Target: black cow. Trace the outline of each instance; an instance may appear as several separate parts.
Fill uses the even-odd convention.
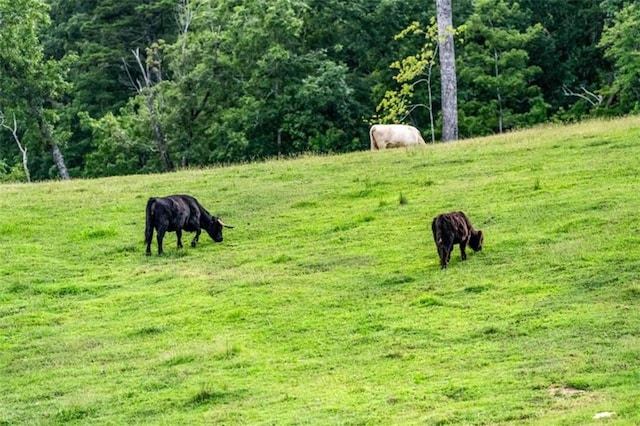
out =
[[[451,252],[454,244],[459,244],[461,253],[462,260],[467,260],[465,249],[468,244],[474,251],[478,251],[482,250],[483,236],[482,230],[475,231],[465,213],[459,211],[457,212],[444,213],[435,217],[432,223],[432,231],[440,259],[441,268],[445,269],[450,259]]]
[[[176,232],[178,248],[182,248],[182,231],[197,232],[191,244],[192,248],[196,246],[202,228],[206,231],[215,242],[223,242],[222,227],[233,228],[232,226],[225,225],[219,218],[210,214],[194,197],[187,195],[172,195],[165,197],[150,198],[147,203],[146,210],[146,223],[145,232],[146,254],[150,256],[154,227],[157,231],[158,254],[163,254],[162,242],[166,232]]]

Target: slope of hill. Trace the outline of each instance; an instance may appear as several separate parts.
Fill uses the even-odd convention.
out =
[[[596,121],[565,127],[550,126],[494,137],[430,146],[424,149],[301,158],[168,174],[0,186],[0,372],[0,424],[589,424],[598,413],[609,413],[611,421],[632,425],[640,423],[640,198],[639,194],[640,117],[611,121]],[[198,248],[175,249],[175,233],[165,238],[165,256],[143,256],[144,207],[148,197],[188,192],[235,229],[225,229],[225,241],[218,245],[204,235]],[[485,231],[485,248],[462,262],[456,247],[448,270],[440,270],[429,224],[436,213],[464,209],[475,227]]]

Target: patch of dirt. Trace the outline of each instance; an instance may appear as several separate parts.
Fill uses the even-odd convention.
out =
[[[579,389],[569,387],[559,386],[552,386],[547,390],[551,396],[562,397],[570,397],[586,393],[586,391]]]

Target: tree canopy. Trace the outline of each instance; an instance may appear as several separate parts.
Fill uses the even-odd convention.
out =
[[[304,0],[167,0],[153,1],[95,0],[79,2],[67,0],[0,0],[0,112],[16,118],[17,134],[0,127],[0,181],[19,178],[24,157],[13,139],[17,135],[28,149],[31,177],[35,180],[67,176],[87,177],[168,171],[177,168],[240,162],[307,152],[329,153],[367,149],[368,124],[380,120],[410,123],[424,131],[426,140],[439,140],[442,104],[435,23],[436,2]],[[452,3],[460,137],[471,137],[554,121],[571,121],[597,115],[619,115],[637,111],[640,99],[637,33],[640,21],[640,9],[635,3],[616,0],[569,2],[558,0],[460,0]]]

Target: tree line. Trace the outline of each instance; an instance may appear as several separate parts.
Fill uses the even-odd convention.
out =
[[[242,162],[306,152],[335,153],[367,149],[369,125],[374,122],[410,123],[422,130],[426,140],[439,141],[442,136],[442,106],[435,2],[408,2],[399,0],[93,0],[0,0],[0,181],[102,176],[171,171],[180,168]],[[614,116],[638,112],[640,97],[640,6],[629,0],[454,0],[452,12],[457,86],[458,135],[462,138],[498,133],[546,122],[570,122],[594,116]]]

